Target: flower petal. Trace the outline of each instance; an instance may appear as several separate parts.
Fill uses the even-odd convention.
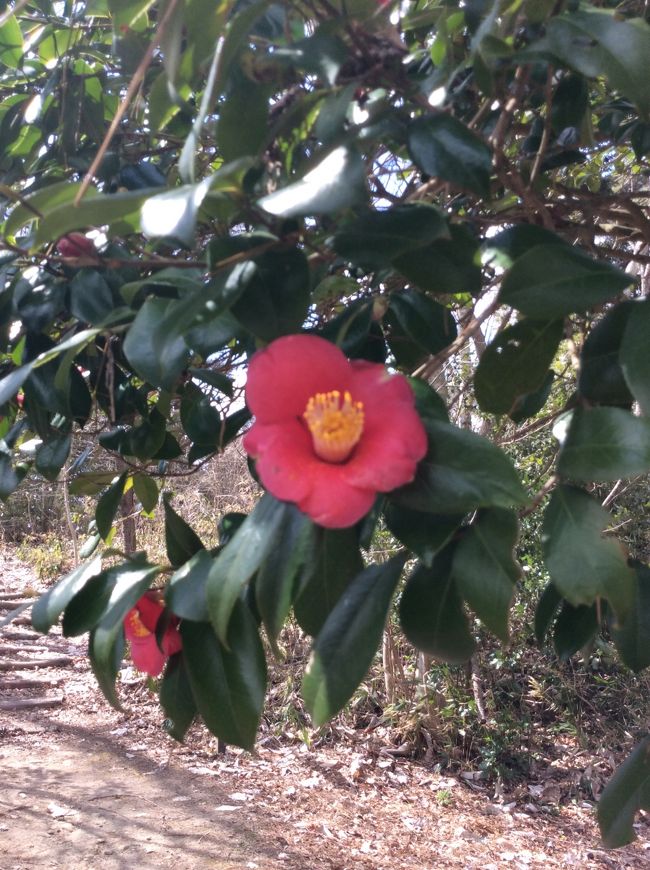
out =
[[[151,632],[155,632],[157,623],[164,609],[163,604],[159,601],[159,596],[157,592],[150,591],[145,593],[138,601],[135,608],[143,625]]]
[[[247,405],[258,421],[265,423],[273,423],[289,418],[300,417],[304,411],[308,399],[316,393],[345,388],[350,377],[350,364],[341,350],[330,342],[317,336],[303,335],[292,335],[279,338],[253,356],[249,366],[246,394]]]
[[[352,486],[344,479],[345,466],[334,465],[322,462],[320,467],[312,478],[310,492],[298,503],[298,507],[316,523],[327,528],[345,528],[353,525],[369,512],[375,500],[375,491]]]
[[[305,497],[310,487],[315,467],[322,462],[314,455],[311,436],[304,426],[296,418],[283,423],[269,425],[257,423],[244,435],[244,448],[256,461],[256,470],[265,488],[279,499],[296,502]]]
[[[161,673],[167,658],[167,655],[159,649],[154,634],[143,637],[130,639],[131,657],[134,664],[137,669],[156,677]]]
[[[424,456],[427,450],[427,438],[422,422],[414,407],[414,395],[406,379],[400,375],[389,375],[382,366],[354,362],[354,376],[351,388],[354,398],[364,402],[365,422],[363,435],[352,457],[345,466],[346,480],[351,485],[386,492],[411,481],[414,477],[417,464]]]

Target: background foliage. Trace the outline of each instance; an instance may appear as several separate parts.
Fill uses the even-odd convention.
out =
[[[641,2],[403,2],[232,2],[123,0],[51,3],[17,2],[0,13],[0,158],[3,235],[0,304],[0,496],[18,498],[23,480],[63,492],[70,527],[78,496],[95,496],[94,523],[78,551],[79,566],[33,608],[34,625],[45,631],[63,614],[65,630],[90,633],[90,656],[101,687],[116,705],[115,678],[124,648],[122,620],[148,586],[165,587],[168,608],[182,620],[183,652],[170,660],[161,684],[161,703],[179,738],[197,714],[221,738],[250,748],[263,710],[267,671],[262,635],[277,655],[280,630],[289,613],[315,642],[303,693],[314,723],[321,724],[344,707],[373,661],[395,594],[401,630],[422,653],[444,662],[465,662],[492,635],[509,642],[509,612],[516,587],[527,601],[545,583],[535,611],[538,642],[550,635],[561,659],[602,643],[636,673],[649,665],[650,609],[647,526],[643,526],[650,455],[648,152],[650,148],[649,28]],[[235,514],[213,505],[211,529],[193,528],[169,490],[186,474],[210,487],[206,471],[250,421],[241,395],[248,359],[265,342],[305,329],[337,343],[349,357],[381,362],[411,376],[430,446],[414,482],[382,498],[358,528],[334,531],[316,528],[292,507],[248,489]],[[636,808],[650,809],[648,737],[641,740],[599,804],[602,833],[611,846],[630,841]],[[138,512],[162,517],[167,552],[139,551],[133,519]],[[512,555],[521,528],[520,563]]]

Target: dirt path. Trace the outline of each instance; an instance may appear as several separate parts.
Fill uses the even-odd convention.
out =
[[[10,671],[10,678],[47,678],[55,687],[0,688],[0,708],[7,699],[49,697],[62,699],[52,707],[0,711],[0,870],[31,868],[68,868],[78,870],[148,868],[250,870],[444,870],[450,868],[541,870],[548,868],[650,868],[650,827],[646,816],[638,823],[639,842],[614,854],[601,849],[590,803],[566,797],[565,784],[582,776],[589,759],[576,756],[546,773],[542,782],[522,786],[517,794],[494,797],[493,789],[447,777],[415,763],[367,752],[364,747],[342,742],[310,750],[304,744],[275,738],[267,726],[255,755],[232,750],[219,756],[215,740],[197,725],[182,747],[173,743],[163,730],[160,713],[142,678],[128,668],[120,674],[126,713],[117,713],[103,701],[88,669],[83,639],[70,641],[59,635],[28,640],[29,627],[19,627],[23,640],[6,639],[16,628],[0,629],[0,659],[28,659],[37,653],[16,653],[15,646],[44,645],[37,655],[69,656],[67,665]],[[25,588],[24,567],[6,560],[0,567],[0,593],[12,594]]]

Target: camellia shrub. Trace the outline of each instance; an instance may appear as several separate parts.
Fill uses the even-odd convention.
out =
[[[650,569],[618,541],[594,484],[639,486],[650,467],[650,332],[649,267],[650,37],[646,3],[566,0],[323,0],[272,2],[185,0],[28,0],[0,11],[0,156],[3,248],[0,257],[0,497],[8,499],[28,473],[96,498],[95,528],[76,568],[34,604],[33,625],[44,633],[61,617],[65,635],[89,634],[89,659],[107,700],[119,706],[115,683],[128,639],[134,665],[160,679],[160,704],[177,740],[198,716],[218,738],[249,749],[254,742],[267,688],[264,637],[277,655],[281,629],[290,612],[314,642],[302,692],[316,726],[343,708],[370,667],[396,595],[402,631],[417,648],[444,662],[461,663],[474,654],[475,619],[504,642],[509,640],[508,614],[520,573],[514,554],[520,517],[543,511],[542,548],[550,581],[538,603],[535,627],[540,643],[552,629],[558,654],[571,655],[605,630],[627,666],[637,672],[650,665]],[[219,517],[220,546],[209,550],[160,489],[178,473],[195,473],[242,434],[251,472],[265,492],[250,514]],[[607,845],[631,841],[635,811],[650,808],[650,737],[641,740],[601,797],[598,816]],[[125,507],[164,512],[168,560],[160,563],[114,538]],[[554,463],[529,486],[502,447],[552,424],[559,443]],[[393,556],[372,558],[373,535],[387,528],[397,542]],[[77,431],[97,450],[76,450]]]

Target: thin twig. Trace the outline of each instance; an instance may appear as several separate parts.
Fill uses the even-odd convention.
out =
[[[153,57],[154,53],[160,42],[165,30],[177,7],[179,0],[170,0],[165,12],[160,21],[149,45],[129,84],[127,91],[117,110],[101,145],[79,188],[73,204],[77,206],[85,194],[93,179],[103,159],[125,113],[142,82]]]

